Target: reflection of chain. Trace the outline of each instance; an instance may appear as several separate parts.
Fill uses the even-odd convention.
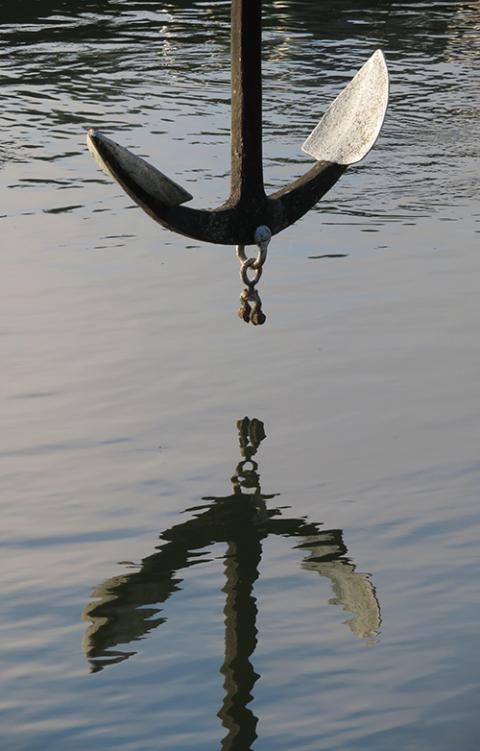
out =
[[[235,474],[232,478],[232,483],[236,486],[246,488],[253,488],[257,491],[260,491],[258,469],[258,464],[253,459],[261,442],[265,437],[265,432],[263,422],[255,418],[251,420],[247,417],[237,422],[237,426],[239,433],[240,452],[243,460],[237,465]]]
[[[266,317],[261,308],[262,303],[258,292],[255,287],[261,277],[263,268],[267,254],[267,250],[271,237],[271,231],[266,225],[260,225],[255,232],[255,242],[258,247],[257,257],[247,257],[245,251],[245,245],[238,245],[236,249],[236,253],[241,265],[240,275],[245,287],[240,296],[240,304],[239,315],[246,323],[250,322],[254,325],[261,325],[265,322]],[[253,271],[251,279],[249,277],[249,270]]]

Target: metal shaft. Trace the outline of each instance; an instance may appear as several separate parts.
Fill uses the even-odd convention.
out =
[[[261,17],[261,0],[232,0],[231,14],[231,199],[242,203],[247,202],[254,204],[265,198],[262,161],[262,104],[261,49],[262,26]]]

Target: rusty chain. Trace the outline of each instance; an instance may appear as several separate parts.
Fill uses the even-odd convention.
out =
[[[244,244],[236,246],[236,254],[241,265],[240,270],[240,276],[245,287],[240,296],[240,307],[238,315],[246,322],[250,322],[254,325],[261,325],[265,322],[266,317],[262,310],[262,303],[258,292],[255,288],[262,275],[263,268],[267,255],[267,250],[271,237],[271,231],[267,226],[261,225],[256,230],[254,235],[258,250],[256,257],[247,257]]]

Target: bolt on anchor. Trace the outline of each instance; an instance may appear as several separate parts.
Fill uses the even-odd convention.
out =
[[[190,193],[150,164],[93,128],[87,134],[88,148],[103,170],[115,179],[135,202],[155,220],[167,229],[202,242],[236,246],[245,288],[241,296],[240,318],[257,326],[266,320],[255,287],[261,275],[269,239],[298,220],[317,203],[349,167],[364,158],[376,142],[383,123],[388,102],[389,88],[388,72],[382,50],[376,50],[327,110],[302,146],[302,150],[316,160],[316,164],[302,176],[268,197],[264,190],[262,152],[261,0],[232,0],[231,9],[231,185],[229,199],[214,210],[194,209],[182,205],[193,198]],[[245,254],[245,246],[255,244],[260,248],[256,259],[248,259]],[[253,278],[248,277],[248,269],[253,269]]]

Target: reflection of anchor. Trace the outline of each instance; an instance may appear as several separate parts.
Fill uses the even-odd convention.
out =
[[[284,188],[267,197],[264,189],[262,155],[261,13],[261,0],[232,0],[231,16],[231,190],[229,199],[218,208],[211,210],[192,209],[181,205],[193,198],[189,193],[145,161],[94,130],[90,130],[87,137],[89,148],[105,170],[116,179],[133,200],[164,227],[200,241],[239,246],[264,243],[304,215],[333,186],[349,165],[361,160],[373,146],[382,125],[388,100],[388,74],[382,53],[378,49],[330,107],[320,122],[303,145],[303,150],[318,161],[307,173]],[[259,257],[248,264],[260,269]],[[246,291],[251,290],[256,282],[250,281]],[[253,323],[262,323],[263,319],[257,317]]]
[[[144,558],[138,571],[110,578],[92,592],[94,599],[85,609],[83,617],[91,622],[83,641],[83,647],[93,672],[127,659],[136,652],[119,650],[118,646],[137,640],[165,621],[159,616],[159,604],[165,602],[179,587],[178,570],[202,563],[202,549],[219,542],[227,543],[225,558],[225,658],[221,671],[224,676],[225,698],[219,716],[228,732],[221,747],[226,751],[243,751],[251,746],[256,737],[257,719],[248,707],[257,677],[250,660],[257,643],[256,615],[257,610],[253,587],[257,578],[262,551],[262,540],[271,534],[301,539],[298,549],[310,551],[302,566],[330,578],[336,595],[335,604],[340,604],[353,615],[348,624],[355,634],[369,642],[374,641],[380,625],[380,610],[375,591],[366,574],[358,573],[348,558],[341,530],[319,530],[319,525],[296,518],[282,518],[280,509],[267,509],[266,502],[276,496],[262,493],[257,464],[253,458],[265,434],[262,421],[245,418],[238,423],[241,459],[232,478],[232,493],[224,497],[203,497],[209,503],[189,510],[195,513],[194,517],[165,531],[161,536],[162,544],[154,554]]]

